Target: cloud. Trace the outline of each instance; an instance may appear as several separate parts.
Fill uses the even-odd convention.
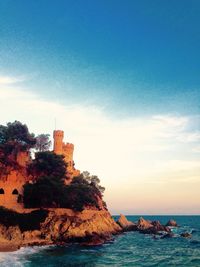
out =
[[[196,148],[199,141],[198,129],[190,129],[193,120],[192,116],[159,115],[142,117],[115,118],[105,113],[103,108],[73,104],[64,106],[57,102],[52,102],[42,99],[37,95],[22,89],[9,87],[6,91],[0,87],[0,108],[1,106],[0,118],[1,124],[17,119],[27,124],[31,130],[37,134],[42,133],[52,133],[55,127],[55,117],[57,122],[57,128],[65,130],[65,141],[72,142],[75,144],[75,157],[76,166],[82,170],[88,170],[100,176],[102,183],[107,189],[106,194],[106,198],[114,210],[118,207],[117,195],[126,198],[125,205],[130,206],[128,201],[138,201],[144,208],[144,194],[149,197],[148,201],[151,203],[152,194],[163,194],[163,197],[168,197],[169,191],[174,186],[179,185],[178,189],[184,191],[191,186],[190,182],[196,183],[196,186],[200,186],[200,182],[198,178],[199,168],[199,154],[192,151]],[[197,193],[191,191],[191,200],[195,197]],[[140,195],[134,190],[144,190]],[[181,184],[184,180],[184,189]]]
[[[23,82],[27,79],[23,76],[16,77],[10,76],[0,76],[0,85],[6,85],[13,84],[21,82]]]

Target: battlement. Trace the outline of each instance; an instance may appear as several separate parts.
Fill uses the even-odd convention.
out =
[[[63,149],[66,150],[64,149],[68,150],[72,150],[73,152],[74,148],[74,145],[71,143],[63,143]]]
[[[62,138],[63,140],[64,136],[64,131],[60,130],[54,130],[53,135],[54,138]]]

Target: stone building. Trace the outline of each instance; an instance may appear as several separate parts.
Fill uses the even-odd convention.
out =
[[[31,177],[28,177],[27,172],[27,164],[31,162],[30,152],[20,152],[17,156],[17,160],[18,166],[17,170],[8,170],[8,174],[0,177],[0,205],[8,208],[18,210],[23,208],[22,204],[18,203],[18,199],[23,193],[23,186],[27,181],[31,182]],[[63,140],[64,136],[64,132],[60,130],[55,130],[53,135],[54,139],[54,144],[53,149],[54,153],[59,155],[63,155],[65,160],[67,164],[67,177],[66,184],[70,183],[73,177],[80,175],[80,171],[75,169],[74,164],[73,157],[74,145],[69,143],[64,143]]]

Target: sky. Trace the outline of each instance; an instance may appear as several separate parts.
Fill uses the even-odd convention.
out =
[[[77,168],[99,176],[102,185],[106,186],[105,199],[112,214],[200,214],[200,48],[200,2],[196,0],[168,1],[150,0],[67,0],[0,0],[0,125],[17,120],[27,124],[31,132],[52,134],[54,128],[65,130],[65,141],[75,143],[74,159]]]

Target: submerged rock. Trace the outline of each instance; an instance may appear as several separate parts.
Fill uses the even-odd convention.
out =
[[[186,238],[191,238],[192,236],[193,235],[187,232],[183,232],[185,233],[181,233],[180,236]]]
[[[174,233],[170,232],[161,236],[162,239],[166,238],[170,238],[174,237]]]

